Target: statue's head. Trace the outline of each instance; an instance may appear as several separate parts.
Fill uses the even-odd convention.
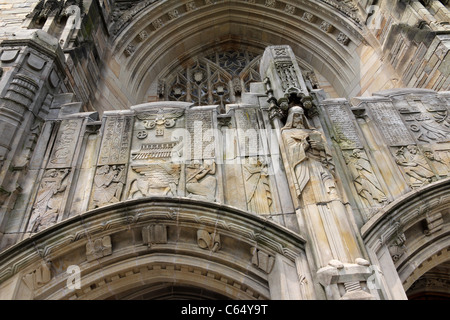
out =
[[[286,123],[284,127],[284,129],[296,128],[299,129],[312,129],[313,127],[309,125],[308,121],[305,115],[304,109],[302,107],[298,106],[294,106],[289,109]]]

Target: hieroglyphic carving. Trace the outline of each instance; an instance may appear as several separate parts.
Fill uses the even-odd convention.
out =
[[[106,119],[104,132],[98,160],[98,165],[126,164],[129,157],[133,118],[132,116],[110,116]]]
[[[396,162],[403,170],[409,179],[408,184],[413,188],[418,188],[433,182],[436,178],[433,172],[429,166],[425,158],[419,151],[416,145],[409,145],[405,147],[404,146],[397,149],[394,154]]]
[[[373,118],[376,122],[376,125],[379,129],[381,133],[385,138],[389,146],[397,146],[413,144],[415,143],[408,130],[403,123],[399,115],[393,106],[391,102],[385,101],[380,102],[374,102],[366,103],[369,107],[370,112]]]
[[[272,206],[273,202],[268,175],[268,167],[264,160],[259,157],[254,164],[243,164],[247,204],[248,211],[260,214],[268,214],[272,212]]]
[[[201,229],[197,231],[197,243],[200,248],[214,252],[216,252],[220,250],[221,246],[220,234],[216,232],[209,232]]]
[[[64,192],[67,188],[68,182],[67,176],[69,175],[69,169],[51,169],[46,171],[41,181],[39,189],[33,207],[30,220],[31,232],[35,233],[46,227],[56,223],[60,212],[60,208]]]
[[[93,190],[92,203],[91,207],[94,208],[101,207],[105,205],[120,202],[123,188],[125,184],[125,165],[104,165],[96,169],[96,174],[94,178],[94,185]]]
[[[335,104],[326,106],[326,109],[329,115],[329,118],[332,123],[333,130],[335,134],[336,139],[342,149],[349,149],[362,148],[361,142],[357,132],[357,128],[354,122],[352,121],[353,115],[348,106],[344,104]]]
[[[212,159],[215,157],[215,153],[214,138],[212,128],[212,111],[203,111],[198,110],[186,113],[186,128],[190,136],[190,150],[185,150],[191,153],[186,155],[186,159],[198,159],[196,160],[205,159]]]
[[[217,182],[215,176],[216,170],[216,166],[215,162],[208,164],[206,160],[203,165],[197,162],[190,164],[186,166],[186,190],[188,194],[187,196],[196,199],[206,200],[214,202],[216,199],[216,194]]]
[[[88,241],[86,245],[86,253],[87,261],[89,262],[112,254],[112,250],[111,237],[109,236],[105,236],[103,237]]]
[[[361,198],[365,201],[367,205],[371,208],[386,204],[387,198],[376,176],[373,171],[372,167],[366,154],[362,149],[354,149],[353,151],[345,152],[344,157],[352,175],[353,181],[356,189]]]
[[[253,156],[261,154],[261,139],[258,128],[259,128],[257,117],[257,113],[255,109],[249,108],[244,109],[239,109],[235,110],[235,116],[236,124],[238,131],[238,138],[240,154],[242,156]]]
[[[82,120],[78,119],[72,119],[68,120],[63,120],[59,129],[58,133],[47,167],[50,168],[59,168],[70,167],[73,159],[82,123]]]

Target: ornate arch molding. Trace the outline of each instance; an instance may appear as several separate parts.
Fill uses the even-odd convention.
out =
[[[390,294],[386,292],[383,294],[396,298],[402,297],[397,291],[395,282],[401,283],[404,292],[422,275],[437,265],[450,259],[450,179],[445,179],[408,193],[377,214],[362,227],[361,232],[362,236],[373,262],[379,262],[384,275],[393,272],[397,275],[384,278],[391,290]]]
[[[269,45],[286,44],[291,46],[298,57],[314,67],[319,72],[325,74],[327,79],[341,95],[360,80],[360,58],[355,56],[354,51],[364,40],[364,28],[357,20],[355,11],[348,9],[340,2],[331,0],[325,1],[290,1],[286,2],[276,1],[257,0],[252,1],[152,1],[142,2],[141,9],[131,9],[110,26],[112,37],[112,54],[121,62],[123,73],[120,77],[120,83],[129,83],[128,88],[132,96],[137,92],[137,96],[142,100],[146,90],[157,75],[168,65],[179,63],[205,50],[215,47],[219,47],[231,42],[245,47],[256,48],[259,52]]]
[[[116,296],[129,296],[137,292],[147,292],[165,281],[189,287],[203,288],[218,295],[235,299],[262,299],[277,298],[281,294],[282,278],[290,274],[285,281],[292,281],[292,277],[310,278],[304,251],[305,239],[268,220],[227,206],[186,199],[156,198],[132,200],[96,209],[64,221],[26,239],[3,252],[0,256],[0,290],[11,299],[104,299]],[[81,288],[72,290],[68,286],[69,274],[67,270],[71,266],[78,267],[81,272]],[[290,293],[292,298],[301,299],[300,290]],[[307,299],[309,287],[305,284],[303,288]]]

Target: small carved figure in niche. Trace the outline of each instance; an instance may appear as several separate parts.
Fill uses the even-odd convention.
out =
[[[376,175],[372,172],[372,167],[364,151],[360,149],[354,149],[352,154],[346,156],[346,161],[354,180],[354,184],[358,193],[361,197],[367,201],[368,205],[372,207],[380,204],[384,204],[387,200],[387,198],[382,189],[377,179]]]
[[[406,147],[402,147],[398,149],[395,155],[396,163],[403,167],[406,173],[410,178],[410,185],[414,188],[423,186],[434,181],[435,177],[434,173],[430,170],[426,161],[425,157],[419,154],[417,146],[413,145],[410,145]]]
[[[105,205],[119,202],[121,197],[122,192],[125,182],[125,175],[124,170],[125,166],[123,165],[115,166],[117,165],[105,165],[98,168],[96,175],[94,178],[93,205],[93,209],[94,208],[100,207]]]
[[[244,165],[244,172],[246,191],[247,205],[248,211],[255,213],[266,214],[271,213],[272,199],[268,177],[268,169],[267,165],[263,159],[258,158],[255,164],[248,164]]]
[[[191,164],[186,167],[187,174],[186,181],[186,191],[190,193],[190,197],[197,199],[206,200],[214,202],[216,197],[216,188],[217,182],[214,176],[216,172],[216,165],[214,161],[210,164],[201,165],[200,163],[195,163]]]
[[[448,156],[448,152],[434,152],[431,150],[424,150],[424,154],[427,159],[429,160],[439,176],[444,177],[448,176],[450,173],[450,157]]]
[[[332,175],[327,168],[329,154],[326,149],[325,139],[323,138],[321,133],[309,124],[302,107],[295,106],[289,109],[288,117],[285,125],[282,129],[282,136],[286,145],[288,159],[295,175],[295,181],[294,181],[298,196],[302,195],[306,186],[311,179],[317,180],[313,188],[317,191],[308,192],[308,194],[303,194],[303,200],[311,202],[331,200],[337,198],[337,190],[334,179]]]
[[[50,225],[56,223],[58,216],[61,203],[61,194],[66,190],[67,182],[65,179],[69,173],[69,169],[60,170],[52,169],[47,171],[42,179],[39,190],[37,194],[30,221],[31,228],[31,232],[35,233],[41,229]]]

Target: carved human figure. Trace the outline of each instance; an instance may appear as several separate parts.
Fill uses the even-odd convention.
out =
[[[432,165],[436,170],[438,175],[444,177],[450,175],[450,159],[448,155],[448,152],[434,152],[431,150],[425,150],[424,153],[425,157],[430,161]]]
[[[255,164],[247,164],[243,166],[244,168],[245,185],[246,191],[247,207],[249,211],[255,213],[266,214],[271,213],[272,199],[268,177],[268,170],[267,165],[263,159],[258,158]]]
[[[289,109],[288,117],[285,125],[282,129],[282,136],[286,146],[288,159],[291,166],[294,172],[295,178],[294,182],[298,197],[302,195],[303,200],[314,204],[318,201],[336,199],[337,195],[336,186],[332,175],[323,163],[327,161],[327,153],[325,145],[325,141],[321,133],[309,124],[302,107],[296,106]],[[304,190],[308,183],[313,178],[317,183],[312,184],[315,191],[304,194]]]
[[[410,185],[413,187],[420,187],[429,183],[433,181],[435,177],[434,173],[430,169],[426,161],[425,157],[421,155],[418,151],[417,146],[413,145],[410,145],[406,147],[402,147],[396,151],[395,157],[396,159],[396,163],[404,168],[405,173],[410,177]]]
[[[187,166],[186,169],[187,174],[186,179],[186,191],[190,193],[190,197],[198,199],[206,200],[214,202],[216,197],[216,190],[217,182],[215,177],[216,169],[216,165],[214,161],[210,164],[201,165],[200,163],[194,163]]]
[[[370,207],[385,203],[387,200],[385,193],[382,190],[377,178],[373,172],[372,167],[364,151],[360,149],[354,149],[352,153],[346,157],[347,163],[353,178],[354,184],[356,188],[358,193],[362,198],[366,200]]]
[[[46,227],[56,222],[58,217],[61,200],[59,194],[62,194],[66,190],[67,182],[65,179],[69,173],[69,169],[60,170],[52,169],[48,171],[43,176],[39,190],[37,194],[30,220],[31,232],[38,232],[41,228]]]
[[[107,204],[116,203],[120,201],[121,196],[125,181],[124,165],[118,165],[120,166],[112,165],[105,165],[98,168],[96,174],[94,178],[94,185],[93,198],[92,202],[94,208],[103,206]]]

